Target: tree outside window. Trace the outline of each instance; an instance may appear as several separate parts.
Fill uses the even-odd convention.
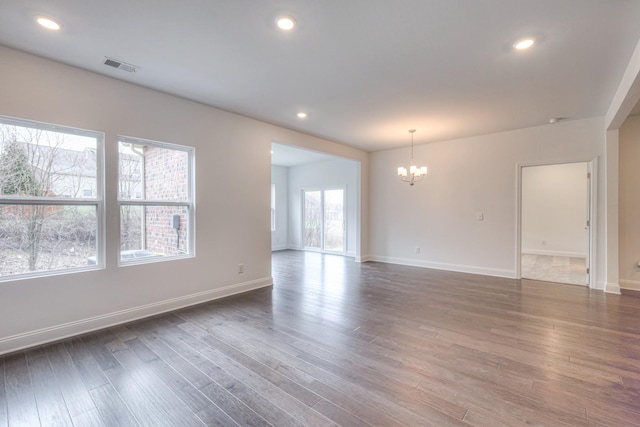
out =
[[[43,274],[55,270],[64,270],[86,267],[88,258],[97,256],[98,240],[98,212],[102,202],[96,197],[101,181],[97,158],[103,134],[0,117],[0,280],[24,274]],[[86,190],[91,190],[92,197],[86,196]]]

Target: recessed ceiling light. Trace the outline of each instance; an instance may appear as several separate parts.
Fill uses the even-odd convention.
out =
[[[299,112],[298,114],[297,112],[297,117],[300,118],[306,118],[307,116],[307,114],[303,112]]]
[[[536,41],[532,38],[528,38],[517,41],[514,45],[513,45],[515,49],[520,50],[524,50],[529,48],[533,46],[535,42]]]
[[[290,31],[295,27],[296,23],[295,19],[293,17],[289,16],[282,16],[278,18],[277,17],[276,23],[278,27],[279,28],[284,31]]]
[[[36,18],[36,22],[43,27],[50,30],[56,31],[61,29],[61,24],[51,18],[41,16]]]

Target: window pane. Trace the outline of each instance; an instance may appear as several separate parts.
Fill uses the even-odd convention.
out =
[[[125,142],[120,142],[119,169],[119,183],[120,199],[124,200],[137,199],[156,201],[168,200],[177,201],[189,201],[189,153],[186,151],[147,144],[140,144]]]
[[[321,248],[321,230],[322,226],[321,221],[321,191],[308,191],[304,193],[304,226],[305,238],[304,247]]]
[[[95,198],[97,194],[97,163],[96,159],[97,139],[93,137],[8,124],[0,122],[0,195],[15,197],[53,197],[76,198]]]
[[[130,261],[130,260],[160,256],[173,256],[189,253],[188,237],[189,233],[189,208],[181,206],[143,206],[121,205],[121,261]]]
[[[6,204],[0,206],[0,277],[26,273],[67,269],[96,264],[97,211],[95,206],[51,205],[24,205]]]

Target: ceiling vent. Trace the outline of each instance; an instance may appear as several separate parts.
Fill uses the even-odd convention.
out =
[[[131,73],[136,72],[139,68],[137,66],[120,61],[112,58],[106,57],[105,58],[103,62],[104,64],[105,65],[124,71]]]

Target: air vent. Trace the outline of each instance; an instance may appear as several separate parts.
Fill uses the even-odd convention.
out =
[[[135,72],[140,68],[138,67],[112,58],[106,57],[105,58],[103,62],[104,64],[105,65],[124,71],[131,73]]]

